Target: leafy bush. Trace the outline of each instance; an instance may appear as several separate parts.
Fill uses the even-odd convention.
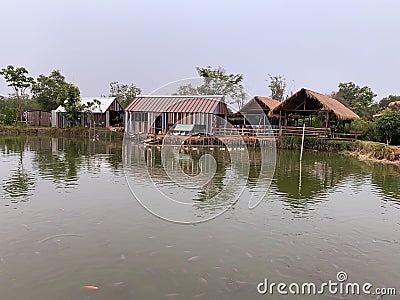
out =
[[[377,135],[375,122],[362,119],[359,119],[352,121],[350,125],[350,130],[353,131],[361,131],[362,133],[360,137],[360,139],[365,140],[369,140],[374,141],[378,140]]]
[[[15,123],[15,120],[17,116],[17,109],[6,107],[0,110],[0,124],[5,125],[11,125]]]
[[[384,112],[382,116],[376,121],[376,128],[377,136],[379,140],[388,144],[396,144],[396,145],[400,144],[400,111],[393,110],[389,110]]]

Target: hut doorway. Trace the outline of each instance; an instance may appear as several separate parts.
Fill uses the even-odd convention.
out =
[[[154,123],[155,133],[157,133],[161,131],[162,131],[162,115],[158,115],[160,116],[157,116]]]
[[[110,118],[109,125],[111,126],[122,127],[123,125],[123,117],[121,113],[117,111],[110,111]]]

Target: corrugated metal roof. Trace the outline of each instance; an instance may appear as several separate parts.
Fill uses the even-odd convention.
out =
[[[116,98],[112,98],[93,97],[89,98],[81,98],[81,104],[85,104],[85,106],[88,102],[92,102],[95,100],[101,101],[99,105],[95,104],[94,107],[93,112],[96,113],[104,113],[110,106],[115,99]],[[64,107],[60,106],[56,109],[56,112],[65,112],[65,111]]]
[[[215,95],[209,96],[160,96],[154,95],[144,96],[142,95],[137,97],[130,103],[125,111],[159,112],[194,112],[213,113],[218,104],[224,100],[224,96]]]

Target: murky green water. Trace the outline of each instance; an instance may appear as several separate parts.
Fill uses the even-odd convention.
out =
[[[298,152],[277,151],[276,170],[265,198],[255,209],[249,209],[245,198],[252,192],[262,192],[255,182],[259,176],[261,161],[257,150],[250,150],[249,177],[244,179],[240,162],[241,151],[201,150],[182,151],[171,162],[171,171],[183,170],[179,176],[187,176],[180,187],[163,171],[161,153],[157,148],[147,149],[118,141],[110,142],[48,138],[10,138],[0,137],[1,190],[0,195],[0,283],[1,299],[66,299],[308,299],[308,296],[258,295],[257,284],[265,279],[276,282],[325,282],[336,279],[338,271],[345,271],[352,282],[369,282],[378,287],[400,287],[400,200],[399,196],[400,172],[396,167],[362,162],[335,154],[304,152],[300,189]],[[228,210],[220,216],[206,222],[194,225],[179,225],[157,218],[146,210],[134,197],[147,197],[143,201],[167,215],[174,210],[153,191],[155,187],[176,200],[191,203],[193,218],[204,218],[222,208]],[[195,189],[187,190],[191,178],[194,185],[203,179],[197,176],[201,172],[216,172],[212,179]],[[230,199],[238,193],[238,186],[243,194],[239,201],[231,204]],[[316,296],[315,299],[336,299],[341,297],[329,294]],[[349,296],[348,299],[376,299],[376,296]],[[98,286],[99,290],[84,289],[86,285]]]

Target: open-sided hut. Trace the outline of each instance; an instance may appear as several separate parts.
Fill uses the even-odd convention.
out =
[[[388,108],[391,110],[400,110],[400,101],[393,101],[388,104]],[[383,112],[375,114],[374,113],[373,118],[379,118],[383,116]]]
[[[50,126],[51,124],[51,114],[49,111],[37,110],[31,110],[26,112],[25,116],[27,123],[33,126]]]
[[[323,127],[328,128],[339,126],[339,121],[343,124],[352,120],[361,118],[358,115],[337,100],[325,95],[309,90],[303,88],[291,96],[281,103],[270,112],[270,116],[276,116],[281,120],[280,124],[286,126],[295,126],[299,125],[299,121],[305,122],[307,126]],[[317,124],[318,121],[321,124]]]
[[[389,108],[395,110],[400,110],[400,101],[392,101],[394,102],[390,102],[388,105]]]
[[[85,113],[87,114],[82,113],[79,117],[78,122],[81,126],[86,127],[90,126],[89,122],[94,121],[95,126],[98,127],[123,126],[124,110],[116,98],[103,98],[101,97],[97,98],[81,98],[81,104],[85,105],[89,103],[94,103],[91,109],[91,114]],[[55,127],[64,128],[68,125],[64,115],[65,111],[64,107],[60,106],[57,109],[52,111],[52,126]],[[99,105],[95,103],[95,100],[99,101]]]
[[[271,98],[259,96],[255,96],[244,105],[237,115],[242,118],[241,124],[247,125],[251,123],[253,125],[278,125],[279,119],[275,116],[269,116],[270,111],[272,110],[280,104],[280,102]]]
[[[130,134],[165,133],[172,129],[174,124],[186,124],[201,125],[205,126],[205,134],[213,134],[214,128],[226,124],[222,124],[227,117],[228,111],[224,100],[224,96],[215,95],[209,96],[173,96],[169,95],[165,96],[152,95],[146,96],[142,95],[135,98],[127,107],[125,111],[125,133]]]

